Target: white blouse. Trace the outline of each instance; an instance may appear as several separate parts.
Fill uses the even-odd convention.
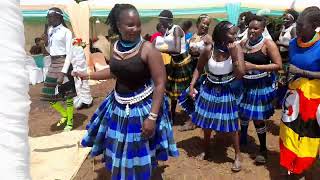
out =
[[[66,57],[64,65],[61,72],[66,73],[67,73],[68,69],[70,65],[72,53],[71,51],[72,45],[72,34],[70,30],[62,25],[63,24],[61,24],[56,27],[50,27],[48,30],[48,41],[49,41],[47,49],[51,56],[67,55],[66,56]]]
[[[190,48],[194,48],[195,50],[199,52],[203,50],[205,48],[205,44],[203,40],[201,40],[197,42],[191,41],[190,40],[190,45],[189,43]]]
[[[181,27],[177,25],[173,25],[173,27],[164,34],[166,35],[162,38],[164,39],[164,43],[168,45],[168,50],[173,49],[175,43],[174,40],[174,32],[175,28],[180,28],[181,30]],[[180,54],[182,54],[186,52],[186,44],[185,35],[183,32],[183,37],[181,37],[181,47]]]
[[[233,71],[232,60],[230,55],[229,58],[223,61],[220,62],[216,61],[211,55],[211,57],[208,62],[208,68],[210,73],[216,75],[224,75],[228,74]]]
[[[283,27],[279,36],[279,42],[282,44],[289,46],[289,44],[290,40],[294,38],[295,37],[292,37],[291,33],[292,29],[296,27],[296,24],[295,23],[293,24],[289,27],[286,29]],[[281,46],[280,46],[279,50],[282,52],[288,51],[288,48]]]

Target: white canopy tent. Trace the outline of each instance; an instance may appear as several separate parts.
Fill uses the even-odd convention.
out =
[[[90,0],[81,2],[78,4],[73,0],[20,0],[20,4],[23,14],[26,19],[31,18],[31,19],[44,18],[48,9],[54,6],[61,8],[65,13],[65,18],[70,20],[75,36],[82,39],[86,42],[89,42],[89,21],[90,17],[105,17],[116,3],[128,3],[136,6],[141,16],[156,16],[164,9],[170,9],[175,16],[180,15],[190,15],[207,13],[208,14],[226,14],[230,22],[236,23],[238,17],[241,12],[248,11],[256,12],[261,9],[269,9],[267,16],[268,15],[281,15],[285,9],[293,7],[300,12],[305,8],[311,6],[320,6],[320,0],[270,0],[266,1],[254,0],[191,0],[183,1],[161,0],[161,2],[156,2],[148,0]],[[88,65],[92,68],[92,63],[90,63],[89,54],[89,48],[86,48],[86,56],[88,60]]]

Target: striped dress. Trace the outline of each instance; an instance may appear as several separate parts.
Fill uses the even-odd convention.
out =
[[[171,125],[171,121],[169,117],[169,105],[167,96],[163,98],[163,102],[160,108],[156,122],[155,133],[151,138],[147,139],[143,138],[141,129],[145,120],[150,114],[152,103],[152,92],[147,91],[150,87],[154,87],[147,64],[144,63],[140,55],[141,46],[138,51],[134,52],[128,59],[122,60],[118,60],[116,55],[117,49],[114,49],[114,54],[110,61],[110,68],[112,72],[117,78],[116,89],[109,94],[96,111],[92,117],[89,123],[86,127],[87,131],[82,141],[82,145],[86,147],[92,147],[91,156],[94,157],[103,154],[106,168],[110,171],[112,180],[150,180],[152,176],[152,172],[157,166],[157,160],[168,160],[169,156],[178,157],[178,151],[173,136],[173,130]],[[128,98],[144,96],[134,103],[124,104],[117,99],[117,97]],[[128,86],[130,91],[125,90]]]
[[[218,62],[216,61],[211,57],[208,62],[208,66],[209,72],[206,79],[200,88],[200,91],[195,103],[195,110],[192,116],[192,122],[198,126],[204,129],[209,129],[222,132],[233,132],[239,130],[238,113],[238,105],[236,95],[232,86],[232,82],[234,78],[232,70],[232,60],[230,56],[226,61]]]
[[[243,78],[243,92],[239,110],[240,117],[242,121],[253,120],[265,120],[270,118],[274,113],[274,108],[272,102],[275,96],[275,81],[274,74],[267,72],[265,72],[254,70],[247,73]],[[269,64],[270,62],[269,57],[263,53],[261,49],[256,52],[252,53],[244,53],[244,59],[249,62],[255,64]]]

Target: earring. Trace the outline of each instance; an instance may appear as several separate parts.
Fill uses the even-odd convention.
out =
[[[315,30],[315,32],[319,33],[320,31],[320,27],[317,27]]]

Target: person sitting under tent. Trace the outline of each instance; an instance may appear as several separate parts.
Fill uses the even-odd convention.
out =
[[[41,45],[42,45],[41,42],[41,38],[38,37],[34,39],[35,45],[32,46],[29,52],[30,52],[30,54],[34,55],[39,54],[43,54],[43,49]]]

